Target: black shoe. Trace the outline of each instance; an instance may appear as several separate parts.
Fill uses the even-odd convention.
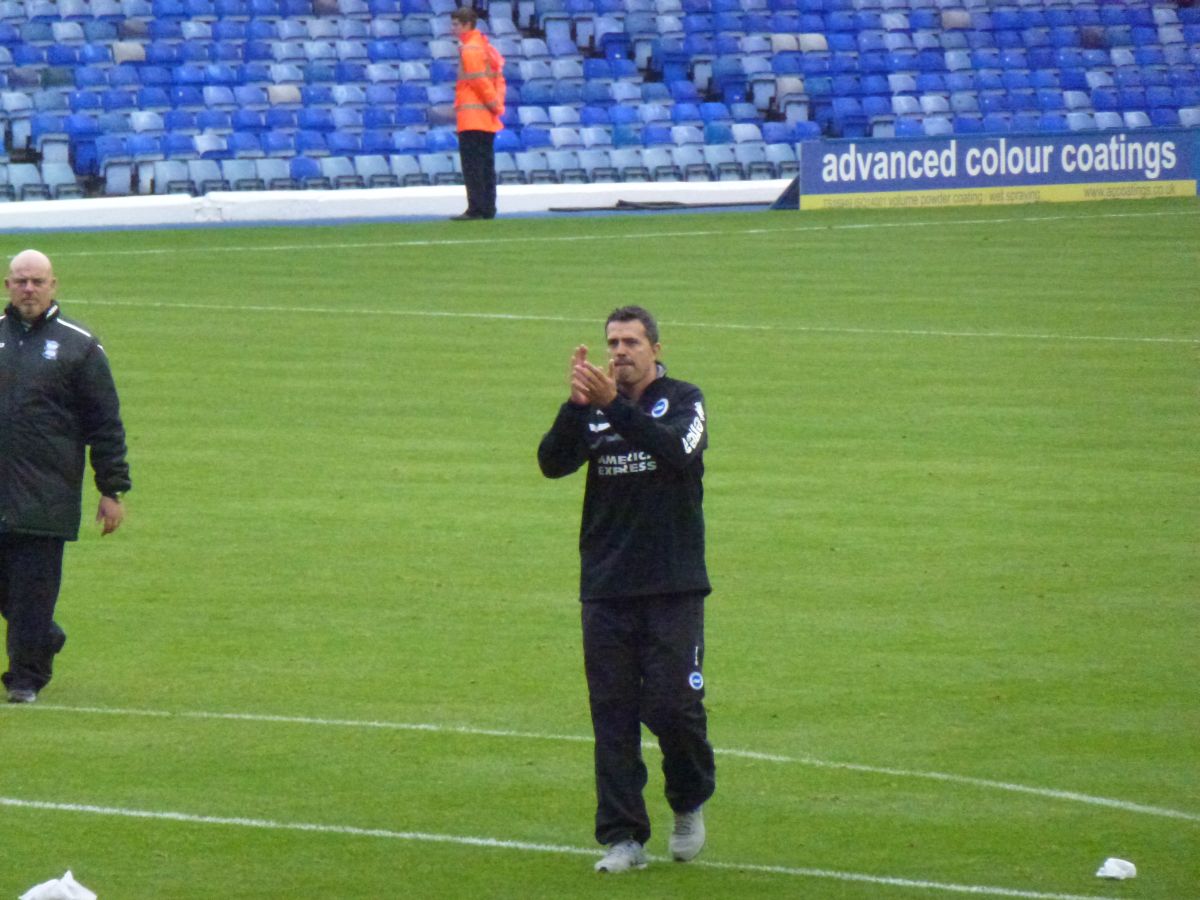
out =
[[[8,703],[32,703],[36,701],[37,697],[37,692],[31,689],[12,688],[7,691]]]
[[[485,219],[485,217],[479,214],[469,212],[465,212],[461,214],[450,218],[451,221],[468,221]]]

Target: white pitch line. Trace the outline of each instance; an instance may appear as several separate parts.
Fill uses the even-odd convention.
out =
[[[903,228],[954,227],[966,225],[993,225],[1026,224],[1114,219],[1160,218],[1199,215],[1200,210],[1188,210],[1090,214],[1086,211],[1078,211],[1072,214],[988,217],[974,219],[816,224],[811,225],[736,229],[702,229],[622,233],[595,233],[583,235],[533,235],[506,237],[346,242],[319,245],[322,251],[336,250],[456,247],[476,245],[536,244],[691,238],[696,237],[785,235],[790,234]],[[279,244],[260,246],[249,245],[154,248],[131,250],[112,249],[55,253],[55,257],[144,256],[226,253],[268,253],[312,251],[313,244]]]
[[[1069,791],[947,773],[824,760],[809,756],[792,756],[727,748],[714,751],[720,756],[781,764],[789,764],[894,777],[934,781],[1035,796],[1114,809],[1119,811],[1200,823],[1200,814]],[[173,712],[160,710],[102,707],[79,707],[39,704],[33,708],[48,711],[103,715],[253,722],[325,727],[403,731],[556,742],[591,743],[592,737],[429,723],[408,723],[371,720],[334,719],[263,714],[196,711]],[[656,749],[654,742],[646,742],[646,748]]]
[[[877,329],[823,326],[783,325],[760,325],[732,323],[675,322],[663,321],[663,325],[670,327],[718,330],[825,334],[1013,340],[1050,342],[1137,343],[1185,345],[1200,344],[1200,338],[1080,335],[1009,332],[986,332],[909,329]],[[321,307],[285,307],[262,305],[175,303],[152,301],[111,301],[72,298],[64,301],[70,305],[82,305],[169,310],[193,310],[213,312],[268,313],[295,315],[328,315],[329,309]],[[543,322],[595,325],[594,319],[547,315],[417,310],[339,308],[338,314],[343,316],[429,318]]]
[[[0,806],[31,810],[88,814],[113,817],[176,822],[186,824],[215,825],[281,831],[290,831],[453,845],[550,854],[594,857],[598,850],[572,846],[516,841],[464,835],[455,835],[313,823],[285,822],[268,819],[203,815],[169,811],[159,811],[29,800],[0,796]],[[728,871],[743,871],[796,877],[821,879],[981,896],[1020,898],[1024,900],[1114,900],[1101,896],[1051,893],[982,885],[968,885],[882,876],[822,869],[695,860],[689,866]],[[649,856],[652,861],[665,862],[663,857]]]
[[[898,777],[938,781],[1037,796],[1116,809],[1123,811],[1200,823],[1200,814],[1057,789],[1031,786],[989,779],[938,772],[874,766],[862,764],[827,761],[809,757],[785,757],[751,751],[724,750],[720,752],[728,756],[792,763],[818,767]]]

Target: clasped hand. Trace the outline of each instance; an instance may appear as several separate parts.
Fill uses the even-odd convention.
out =
[[[607,408],[616,398],[618,392],[611,361],[606,370],[599,368],[587,359],[588,350],[584,344],[576,348],[571,360],[571,365],[569,373],[570,399],[572,403]]]

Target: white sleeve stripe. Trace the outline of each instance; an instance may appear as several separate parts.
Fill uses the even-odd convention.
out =
[[[93,338],[93,335],[84,329],[66,321],[60,318],[59,317],[58,323],[79,333],[89,338]]]

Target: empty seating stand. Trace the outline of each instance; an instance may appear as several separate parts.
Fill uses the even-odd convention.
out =
[[[505,57],[510,96],[496,155],[502,183],[790,177],[796,171],[797,145],[815,139],[1200,126],[1200,7],[1157,0],[1013,0],[1009,2],[909,0],[496,0],[482,26]],[[107,193],[306,188],[342,190],[459,182],[452,102],[458,50],[449,29],[450,0],[59,0],[55,3],[7,0],[0,22],[0,108],[5,128],[2,199],[38,199]]]

